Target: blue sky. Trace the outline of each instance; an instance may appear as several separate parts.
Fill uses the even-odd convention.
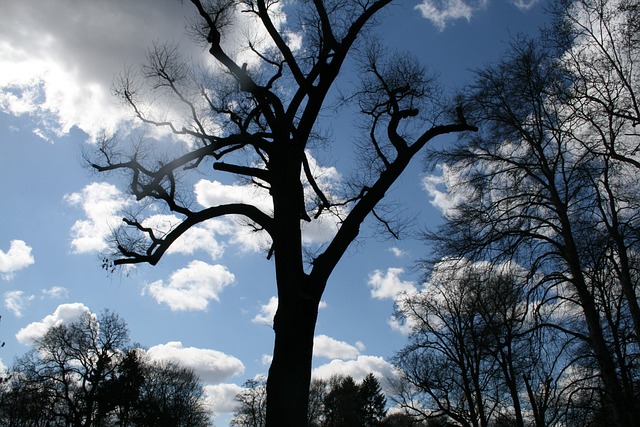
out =
[[[189,3],[176,1],[63,0],[35,0],[4,5],[0,21],[0,181],[3,190],[0,229],[0,338],[6,342],[0,356],[5,365],[30,349],[30,342],[52,324],[73,320],[83,311],[99,312],[109,308],[122,316],[130,327],[132,340],[148,348],[149,357],[178,360],[193,366],[204,381],[220,426],[233,410],[232,399],[244,380],[266,373],[274,339],[270,324],[275,306],[275,286],[272,265],[249,237],[239,235],[237,225],[222,223],[199,229],[156,267],[142,266],[126,273],[109,275],[101,267],[100,255],[110,228],[117,223],[116,210],[131,202],[122,185],[112,178],[95,174],[82,164],[82,153],[103,130],[131,129],[131,114],[109,93],[113,76],[128,66],[141,64],[148,46],[156,40],[183,41],[185,17],[193,13]],[[316,332],[315,375],[351,374],[358,380],[371,370],[381,376],[392,372],[385,360],[406,343],[402,331],[390,324],[395,293],[418,286],[420,276],[411,266],[429,250],[410,233],[401,241],[384,240],[367,228],[336,270],[325,293]],[[497,60],[515,34],[534,34],[544,21],[543,2],[516,0],[404,0],[384,11],[379,31],[391,47],[412,52],[439,74],[444,89],[453,89],[470,81],[472,70]],[[388,196],[420,226],[436,227],[441,215],[425,185],[421,164],[417,160]],[[316,156],[327,177],[348,176],[349,155],[334,151]],[[327,112],[324,125],[336,139],[352,136],[351,118]],[[216,187],[208,180],[195,189],[205,199],[242,191],[241,187]],[[201,56],[199,49],[184,42],[185,52]]]

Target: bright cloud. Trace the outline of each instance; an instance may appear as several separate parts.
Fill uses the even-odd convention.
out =
[[[168,305],[172,311],[201,310],[206,310],[210,301],[219,301],[219,295],[225,287],[232,284],[236,277],[222,265],[212,265],[196,260],[189,263],[187,267],[174,272],[166,284],[161,280],[151,283],[144,288],[143,293],[148,293],[159,303]]]
[[[215,350],[190,347],[184,347],[182,343],[177,341],[154,346],[148,349],[146,353],[149,358],[154,361],[161,361],[172,362],[193,369],[203,382],[207,384],[215,384],[223,382],[236,375],[242,374],[245,368],[242,362],[237,358]]]
[[[34,264],[35,260],[31,253],[32,248],[23,241],[21,240],[12,240],[8,251],[6,252],[0,250],[0,272],[5,280],[10,280],[13,276],[15,272],[28,266]]]
[[[57,307],[53,314],[47,316],[40,321],[31,323],[17,332],[16,338],[19,342],[26,345],[30,345],[36,340],[42,337],[52,327],[58,326],[62,324],[68,324],[78,320],[84,313],[90,313],[90,310],[83,303],[70,303],[68,304],[62,304]]]
[[[128,64],[137,64],[143,61],[149,44],[160,36],[168,40],[180,38],[184,34],[183,25],[175,25],[176,19],[181,19],[185,14],[182,2],[155,2],[151,0],[141,0],[134,2],[120,2],[116,8],[108,2],[89,2],[33,0],[28,2],[12,2],[3,6],[3,12],[0,20],[0,69],[4,70],[0,78],[0,110],[14,114],[34,114],[42,119],[38,130],[43,136],[52,133],[56,135],[66,134],[75,126],[94,137],[103,129],[114,130],[123,118],[130,116],[110,93],[113,77]]]
[[[338,359],[334,360],[327,364],[318,367],[313,370],[312,375],[314,378],[325,379],[327,380],[336,375],[346,376],[350,376],[356,381],[360,381],[370,373],[372,373],[380,380],[393,378],[398,374],[393,366],[381,357],[376,356],[360,355],[354,360],[343,361]],[[382,386],[385,387],[387,381],[382,381]]]
[[[278,305],[278,297],[274,296],[270,298],[268,303],[261,306],[259,312],[252,320],[253,324],[254,323],[265,325],[270,327],[273,325],[273,321]]]
[[[347,360],[356,359],[360,354],[360,349],[357,347],[343,341],[339,341],[325,335],[317,335],[314,339],[313,355],[317,357],[324,357],[330,359],[340,359]]]
[[[237,203],[244,203],[251,204],[257,207],[265,213],[270,214],[273,210],[273,206],[272,201],[268,193],[263,189],[249,185],[229,185],[223,184],[217,181],[211,181],[202,179],[194,185],[194,191],[197,202],[204,207]],[[257,232],[251,227],[247,227],[247,218],[239,217],[227,222],[225,232],[231,235],[231,242],[241,247],[243,250],[256,252],[264,249],[270,247],[270,238],[266,232]]]
[[[12,2],[3,6],[0,24],[0,67],[3,71],[0,77],[0,110],[16,115],[29,114],[39,117],[40,122],[34,131],[49,141],[49,135],[64,135],[75,126],[94,138],[104,129],[112,132],[130,118],[131,112],[120,104],[111,93],[112,78],[129,65],[136,66],[144,61],[149,47],[153,41],[185,41],[184,16],[192,17],[197,12],[189,2],[142,0],[119,2],[115,8],[110,2],[62,0],[32,0],[28,2]],[[252,35],[254,47],[267,49],[271,39],[253,14],[237,13],[235,25],[229,26],[225,34],[225,48],[238,62],[256,66],[260,61],[251,49],[244,49],[239,46],[246,46],[246,35]],[[180,50],[186,59],[207,56],[196,43],[186,42],[180,44]],[[286,24],[286,16],[280,3],[269,8],[277,29]],[[295,43],[300,37],[288,31],[288,39]]]
[[[421,13],[424,18],[428,19],[441,31],[445,29],[448,21],[462,19],[470,21],[474,12],[487,6],[488,0],[422,0],[421,4],[415,6]]]
[[[9,291],[4,294],[5,307],[13,313],[17,317],[21,317],[25,308],[35,299],[35,295],[25,295],[23,291],[17,290]]]
[[[122,221],[118,213],[132,201],[114,185],[104,182],[95,182],[86,186],[79,192],[65,195],[64,199],[69,205],[82,207],[87,219],[75,221],[71,230],[73,248],[75,253],[99,252],[108,248],[107,240],[113,229],[119,226]]]
[[[236,409],[239,403],[234,399],[240,392],[244,390],[242,387],[236,384],[231,384],[223,383],[225,384],[207,385],[204,386],[204,391],[206,404],[210,409],[213,414],[218,415],[222,413],[233,413]]]
[[[375,270],[370,274],[368,283],[371,288],[371,297],[378,299],[390,299],[395,300],[399,294],[414,292],[417,290],[414,282],[401,280],[400,277],[404,272],[404,270],[400,268],[388,268],[385,274],[379,270]]]
[[[407,252],[401,249],[396,247],[393,247],[388,250],[395,256],[398,257],[402,257],[407,255]]]
[[[207,252],[213,261],[223,256],[225,246],[216,239],[216,234],[229,234],[229,227],[224,221],[218,220],[210,220],[198,225],[191,227],[176,240],[167,251],[167,253],[177,253],[191,255],[200,250]],[[143,226],[153,228],[158,234],[163,235],[168,233],[181,223],[182,220],[175,215],[164,215],[158,214],[142,220]]]
[[[422,187],[428,194],[431,200],[431,204],[442,212],[445,217],[450,217],[456,214],[460,205],[465,201],[473,197],[473,189],[469,186],[465,186],[460,175],[461,171],[456,171],[449,166],[444,164],[438,166],[438,170],[442,172],[438,175],[429,175],[424,177],[422,181]],[[455,192],[451,190],[455,188]]]

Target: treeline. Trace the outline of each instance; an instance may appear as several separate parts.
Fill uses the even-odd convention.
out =
[[[98,316],[86,312],[76,321],[52,327],[40,338],[36,339],[31,351],[17,359],[0,386],[0,425],[10,427],[32,427],[53,426],[76,427],[102,426],[159,427],[202,427],[210,425],[210,415],[205,405],[202,384],[193,370],[174,364],[148,360],[141,349],[131,345],[126,323],[116,314],[107,311]]]
[[[636,0],[561,0],[549,3],[554,23],[537,39],[518,38],[500,62],[477,71],[477,79],[458,96],[457,116],[479,126],[479,133],[461,138],[455,147],[429,153],[429,169],[440,168],[448,191],[444,225],[427,236],[435,249],[434,258],[424,261],[429,274],[422,290],[398,299],[397,316],[411,332],[409,344],[393,360],[403,373],[397,396],[401,405],[424,420],[462,426],[634,426],[640,418],[640,308],[638,302],[640,255],[640,97],[640,6]]]
[[[387,413],[387,400],[376,377],[370,373],[359,384],[350,376],[343,376],[337,375],[328,380],[313,379],[311,383],[308,416],[308,427],[416,427],[424,425],[407,413]],[[238,407],[230,424],[234,427],[264,427],[266,423],[266,380],[262,378],[247,381],[244,385],[245,390],[236,396]]]

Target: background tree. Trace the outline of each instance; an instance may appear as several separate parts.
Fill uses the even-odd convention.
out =
[[[388,56],[375,42],[362,51],[362,82],[353,97],[367,124],[366,137],[355,146],[363,163],[358,169],[367,173],[352,181],[347,193],[340,197],[321,185],[310,166],[318,119],[351,52],[377,15],[392,0],[295,2],[286,4],[287,26],[276,20],[282,2],[262,0],[192,0],[199,16],[190,29],[197,41],[207,47],[213,65],[198,68],[205,73],[197,76],[181,58],[177,46],[153,46],[146,65],[142,67],[140,79],[132,73],[125,73],[116,84],[115,91],[142,122],[163,128],[190,142],[177,148],[178,153],[155,155],[139,143],[130,151],[112,139],[103,142],[92,165],[99,171],[119,171],[128,173],[132,195],[173,213],[177,219],[170,230],[160,230],[145,222],[145,209],[124,219],[126,226],[115,234],[113,264],[157,263],[173,243],[190,228],[211,219],[226,216],[240,217],[267,234],[271,244],[267,256],[274,259],[279,307],[274,319],[275,345],[267,383],[267,426],[305,425],[307,418],[313,339],[319,303],[330,275],[371,214],[393,233],[392,223],[374,210],[413,158],[433,138],[446,133],[476,130],[463,119],[444,123],[426,120],[439,95],[431,78],[419,64],[406,55]],[[183,172],[197,169],[241,176],[270,201],[268,208],[242,202],[197,206],[182,184]],[[225,35],[240,12],[250,17],[268,33],[268,44],[249,39],[244,46],[252,55],[252,63],[237,61],[227,47]],[[336,226],[334,238],[305,262],[301,224],[332,218]],[[173,99],[176,106],[168,114],[152,115],[144,99],[150,90],[153,99]],[[301,34],[302,46],[290,39],[290,33]],[[434,111],[432,120],[443,116]]]
[[[363,427],[386,425],[386,398],[376,377],[371,372],[360,383],[356,383],[351,376],[336,376],[328,380],[314,379],[311,384],[309,417],[308,425],[320,427],[342,426]],[[239,404],[230,425],[241,427],[257,427],[265,425],[266,405],[266,383],[261,379],[245,381],[245,390],[236,396],[236,400]]]
[[[40,338],[35,341],[33,350],[17,360],[11,370],[11,379],[2,385],[0,396],[0,424],[8,426],[65,426],[84,427],[110,425],[138,427],[165,426],[183,426],[200,427],[210,425],[209,414],[205,408],[202,385],[193,370],[175,365],[145,360],[142,350],[129,348],[128,331],[125,322],[115,314],[106,311],[98,316],[85,312],[77,321],[52,327]]]
[[[134,411],[131,417],[132,425],[139,426],[146,426],[171,427],[175,426],[194,427],[205,427],[210,425],[210,416],[204,404],[204,393],[202,385],[198,377],[192,369],[180,366],[172,363],[160,362],[148,362],[143,365],[143,372],[144,380],[141,385],[138,398],[135,402]]]
[[[246,381],[242,386],[246,389],[238,394],[234,399],[238,404],[238,409],[235,411],[234,416],[230,423],[231,426],[246,427],[264,427],[266,424],[266,379],[252,379]]]
[[[637,225],[638,205],[635,155],[637,148],[635,93],[638,75],[634,63],[638,57],[637,9],[631,2],[588,0],[556,3],[557,25],[546,35],[545,44],[519,39],[501,63],[478,71],[478,78],[460,98],[468,117],[483,128],[480,134],[461,140],[456,149],[435,154],[432,160],[443,163],[450,190],[459,197],[447,212],[446,224],[429,238],[436,243],[438,257],[452,257],[492,263],[511,262],[522,266],[536,282],[532,285],[541,297],[537,311],[555,314],[535,327],[556,330],[563,338],[570,353],[564,382],[556,385],[568,403],[566,417],[582,408],[594,408],[614,425],[631,425],[638,412],[637,371],[634,364],[638,354],[637,315]],[[562,50],[546,49],[550,40]],[[524,377],[528,395],[533,389]]]

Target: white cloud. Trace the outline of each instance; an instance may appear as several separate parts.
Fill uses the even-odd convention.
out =
[[[393,253],[393,255],[399,258],[402,257],[406,256],[408,253],[405,251],[401,249],[396,247],[393,247],[388,250]]]
[[[168,254],[173,253],[177,253],[191,255],[200,250],[207,252],[213,261],[223,256],[225,246],[216,239],[216,234],[229,234],[229,226],[224,221],[213,219],[191,227],[176,240],[167,251]],[[157,234],[162,236],[170,232],[183,221],[175,215],[158,214],[149,217],[142,221],[143,226],[153,228]]]
[[[185,268],[177,270],[171,275],[169,283],[165,284],[161,279],[144,287],[143,294],[147,292],[159,303],[167,304],[172,311],[199,310],[206,310],[210,301],[219,301],[219,295],[225,287],[232,284],[236,277],[222,265],[211,265],[201,261],[194,260]]]
[[[70,303],[68,304],[62,304],[57,307],[53,314],[47,316],[40,321],[31,323],[17,332],[16,338],[19,342],[26,345],[30,345],[36,340],[42,337],[47,332],[49,328],[63,324],[68,324],[77,320],[85,313],[90,313],[90,310],[83,303]]]
[[[69,290],[61,286],[54,286],[50,288],[41,290],[43,299],[44,298],[46,297],[52,299],[57,299],[61,298],[66,297],[69,295]]]
[[[313,355],[316,357],[322,357],[330,359],[341,359],[345,360],[356,359],[360,354],[360,349],[356,346],[354,346],[343,341],[339,341],[325,335],[318,335],[314,337],[314,342]],[[361,348],[361,343],[359,343]]]
[[[69,205],[82,207],[87,219],[76,221],[71,228],[72,244],[75,253],[99,252],[108,248],[107,240],[113,229],[121,225],[122,221],[118,213],[132,201],[114,185],[104,182],[94,182],[84,187],[81,192],[65,195],[64,199]]]
[[[12,240],[8,251],[6,252],[0,250],[0,272],[5,280],[10,280],[16,271],[24,268],[34,263],[35,261],[31,253],[32,248],[23,241],[21,240]]]
[[[261,362],[263,366],[268,366],[272,363],[273,357],[272,355],[264,354],[263,354],[261,358]]]
[[[202,179],[195,184],[194,191],[198,203],[204,207],[236,203],[245,203],[254,205],[267,215],[271,215],[273,211],[273,202],[267,190],[254,185],[242,185],[238,184],[228,185],[220,182]],[[247,218],[237,218],[232,222],[228,222],[231,228],[228,232],[231,236],[231,242],[239,246],[242,250],[254,252],[264,250],[270,246],[271,240],[267,233],[247,226]],[[305,245],[326,243],[333,237],[339,228],[340,218],[333,213],[326,211],[319,218],[315,218],[310,222],[302,222],[302,238]],[[307,154],[309,167],[315,179],[316,183],[329,198],[331,198],[332,188],[336,186],[342,177],[334,166],[322,167],[308,151]],[[306,201],[314,200],[316,196],[303,173],[301,178]],[[345,207],[337,208],[340,214],[345,214]]]
[[[232,413],[236,410],[238,403],[235,399],[236,395],[245,389],[236,384],[224,384],[210,385],[204,385],[204,391],[206,404],[215,415],[218,415],[222,413]]]
[[[35,295],[25,295],[23,291],[17,290],[9,291],[4,294],[5,307],[13,313],[17,317],[21,317],[24,309],[35,299]]]
[[[445,29],[448,21],[460,19],[464,19],[470,21],[475,11],[486,8],[489,0],[422,0],[421,4],[415,6],[421,13],[424,18],[428,19],[441,31]]]
[[[172,362],[193,369],[200,378],[206,384],[215,384],[220,383],[236,375],[242,374],[245,368],[243,364],[239,359],[216,350],[196,348],[194,347],[184,347],[181,342],[169,342],[167,343],[154,346],[148,349],[146,353],[150,360]]]
[[[395,300],[399,294],[414,292],[416,289],[414,282],[401,280],[400,277],[404,272],[404,270],[400,268],[388,268],[385,274],[379,270],[375,270],[370,274],[368,283],[371,288],[371,297],[378,299],[390,299]]]
[[[459,175],[464,173],[464,171],[458,171],[445,164],[436,167],[442,172],[438,175],[429,175],[424,177],[422,181],[422,187],[427,192],[431,199],[431,204],[442,212],[445,217],[450,217],[456,214],[460,205],[474,196],[473,190],[472,186],[464,185],[463,178]]]
[[[382,383],[383,389],[386,385],[385,379],[394,378],[397,374],[395,368],[383,358],[376,356],[360,355],[354,360],[343,361],[338,359],[333,360],[329,363],[315,368],[312,372],[312,377],[320,379],[329,379],[333,376],[337,375],[344,376],[351,376],[356,382],[360,381],[370,373],[373,373]]]
[[[194,185],[194,192],[197,201],[201,206],[206,207],[237,203],[245,203],[254,205],[266,214],[271,214],[273,210],[272,199],[264,189],[250,185],[227,185],[217,181],[211,181],[202,179]],[[242,250],[255,252],[263,250],[270,246],[270,239],[267,233],[263,231],[259,231],[247,226],[247,218],[239,217],[226,222],[227,226],[225,232],[231,235],[231,242],[239,246]]]
[[[274,296],[270,298],[268,303],[261,306],[259,312],[252,320],[253,324],[254,323],[265,325],[270,327],[273,325],[273,321],[278,305],[278,297]]]

